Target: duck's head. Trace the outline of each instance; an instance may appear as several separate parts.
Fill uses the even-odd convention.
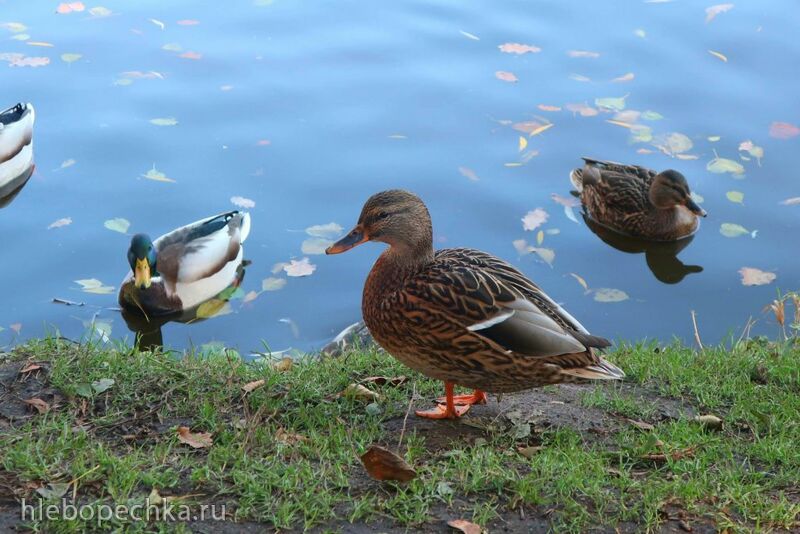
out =
[[[697,216],[705,217],[708,213],[692,200],[690,190],[687,182],[685,178],[680,172],[673,170],[667,170],[660,173],[656,176],[651,184],[649,191],[649,198],[652,204],[660,209],[670,209],[680,205],[684,206]]]
[[[417,255],[432,255],[432,229],[430,215],[425,205],[417,195],[403,190],[388,190],[376,194],[369,198],[363,207],[356,226],[345,236],[326,250],[326,254],[339,254],[368,241],[377,241],[387,243],[396,251]]]
[[[152,277],[156,272],[156,262],[157,258],[155,248],[149,236],[142,234],[137,234],[132,237],[130,246],[127,255],[128,261],[134,274],[134,283],[136,288],[150,288]]]

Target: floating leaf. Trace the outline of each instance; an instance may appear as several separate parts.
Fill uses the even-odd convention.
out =
[[[262,281],[262,291],[275,291],[279,290],[285,286],[287,282],[287,279],[272,277],[268,277]]]
[[[641,115],[642,119],[650,121],[660,120],[664,118],[660,113],[651,110],[647,110],[641,113]]]
[[[48,65],[50,63],[50,59],[47,57],[23,57],[19,58],[16,58],[10,61],[9,66],[14,67],[39,67]]]
[[[554,123],[548,123],[540,126],[536,128],[529,133],[529,137],[530,137],[541,134],[542,133],[550,128],[554,126]]]
[[[630,72],[620,76],[613,79],[612,78],[612,82],[619,83],[628,82],[634,80],[635,76],[635,74],[631,72]]]
[[[21,333],[22,325],[21,323],[14,323],[9,325],[9,328],[15,332],[17,334]]]
[[[214,298],[209,300],[208,300],[199,305],[196,311],[196,317],[203,319],[205,319],[220,315],[227,304],[227,301],[219,298]]]
[[[711,136],[707,137],[708,141],[713,142],[718,142],[721,138],[721,136],[715,135],[716,136]]]
[[[569,78],[575,81],[586,83],[584,82],[591,82],[590,78],[586,76],[574,73],[573,73],[569,75]]]
[[[793,197],[784,200],[780,202],[780,204],[788,206],[800,205],[800,197]]]
[[[180,54],[179,57],[186,59],[194,60],[198,60],[202,59],[203,55],[199,53],[194,51],[187,51]]]
[[[586,281],[580,276],[575,273],[568,273],[574,278],[575,278],[585,291],[589,291],[589,287]]]
[[[57,14],[67,14],[73,12],[81,12],[85,10],[85,5],[81,2],[71,2],[69,3],[63,3],[59,4],[56,10]]]
[[[547,221],[550,215],[542,208],[537,208],[534,210],[530,211],[521,219],[523,223],[523,229],[527,231],[531,231],[536,229]]]
[[[53,43],[38,41],[28,41],[26,44],[30,46],[47,47],[54,47],[55,45],[51,44]]]
[[[301,246],[301,252],[304,254],[317,255],[324,254],[327,248],[333,244],[333,241],[327,239],[312,237],[304,240]]]
[[[584,103],[570,103],[565,106],[567,110],[571,111],[574,113],[578,113],[582,116],[587,117],[596,115],[600,112],[596,109],[591,107]]]
[[[12,35],[11,38],[13,40],[22,41],[26,41],[30,39],[32,37],[28,34],[20,33],[18,34]]]
[[[401,457],[385,448],[377,445],[372,445],[365,454],[359,458],[370,476],[374,479],[383,481],[388,480],[394,481],[407,482],[416,477],[416,473],[412,467]]]
[[[157,19],[150,18],[149,21],[160,28],[162,31],[165,30],[165,24],[161,21]]]
[[[230,198],[232,204],[243,209],[251,209],[255,207],[256,203],[252,200],[248,198],[240,196],[234,196]]]
[[[81,54],[73,53],[65,53],[60,56],[63,61],[67,63],[71,63],[76,61],[80,59],[82,56]]]
[[[178,439],[179,441],[188,445],[193,448],[207,448],[213,445],[213,441],[210,433],[200,432],[192,433],[188,427],[182,426],[177,428]]]
[[[163,173],[159,171],[153,166],[149,171],[141,176],[144,178],[155,181],[164,182],[175,183],[175,180],[169,178]]]
[[[47,229],[49,229],[57,228],[69,225],[73,222],[71,218],[72,217],[67,217],[56,220],[47,227]]]
[[[737,203],[743,203],[744,195],[744,193],[737,191],[728,191],[726,194],[727,199],[732,202]]]
[[[652,130],[649,126],[635,124],[631,126],[631,134],[629,138],[631,143],[650,143],[653,139]]]
[[[541,230],[539,230],[536,236],[537,244],[537,245],[541,245],[543,243],[544,237],[544,232]]]
[[[775,280],[777,276],[775,273],[761,270],[756,268],[748,267],[742,267],[738,272],[740,272],[742,284],[746,286],[764,285],[769,284]]]
[[[596,58],[600,57],[600,53],[592,51],[580,50],[571,50],[567,51],[567,56],[574,58]]]
[[[760,166],[760,161],[764,156],[764,150],[762,147],[755,145],[749,140],[742,142],[739,146],[739,150],[748,152],[751,156],[756,158]]]
[[[551,199],[555,202],[563,206],[568,207],[576,207],[580,205],[580,200],[576,198],[571,196],[567,197],[559,195],[555,193],[551,193]]]
[[[555,258],[555,254],[554,250],[548,248],[536,247],[530,247],[530,251],[534,252],[544,261],[549,265],[552,266]]]
[[[113,14],[111,10],[105,7],[101,6],[97,6],[89,9],[88,11],[91,16],[99,18],[109,16]]]
[[[718,14],[724,13],[728,11],[734,7],[734,3],[724,3],[710,6],[705,9],[706,15],[705,23],[710,23]]]
[[[708,50],[708,53],[716,57],[724,62],[728,62],[728,58],[723,54],[719,52],[711,50]]]
[[[636,35],[638,37],[643,39],[646,38],[646,34],[645,30],[641,29],[638,29],[634,30],[634,35]]]
[[[747,229],[740,225],[735,223],[722,223],[720,227],[720,232],[723,236],[731,238],[739,237],[741,236],[751,234]]]
[[[177,24],[183,26],[192,26],[200,24],[200,20],[190,19],[183,19],[177,21]]]
[[[509,82],[513,83],[518,81],[517,77],[514,73],[507,71],[495,71],[495,77],[502,81]]]
[[[652,141],[654,145],[668,155],[673,156],[690,150],[693,146],[691,139],[687,136],[681,133],[673,132],[668,134],[659,136]]]
[[[283,269],[287,274],[288,276],[297,277],[309,276],[316,270],[316,266],[310,263],[309,259],[304,257],[300,260],[291,260],[289,264],[284,266]]]
[[[168,117],[164,118],[155,118],[150,120],[149,122],[154,125],[161,126],[174,126],[178,124],[177,118],[172,117]]]
[[[8,22],[4,23],[0,23],[0,27],[4,28],[9,31],[13,33],[19,33],[23,32],[27,30],[27,26],[22,23],[16,22]]]
[[[551,105],[539,104],[537,108],[543,111],[554,112],[561,111],[562,108],[558,106]]]
[[[463,30],[459,30],[460,33],[464,36],[472,40],[479,41],[480,39],[479,37],[471,33],[467,32]]]
[[[259,293],[251,290],[243,297],[243,301],[244,303],[248,303],[253,301],[257,299]]]
[[[521,136],[519,138],[518,146],[518,150],[521,152],[527,147],[528,143],[527,139],[525,137]]]
[[[81,286],[81,290],[88,293],[97,294],[109,294],[113,293],[114,287],[110,286],[106,286],[99,280],[93,278],[91,279],[85,279],[75,280],[75,282]]]
[[[624,291],[612,288],[601,288],[594,290],[594,300],[598,302],[608,303],[619,302],[627,300],[630,297]]]
[[[163,51],[164,50],[174,52],[179,52],[183,51],[183,49],[181,45],[176,43],[168,43],[162,46]]]
[[[467,178],[472,181],[478,181],[479,179],[478,175],[471,169],[466,167],[460,166],[462,167],[458,167],[458,170],[461,175]]]
[[[716,173],[722,173],[729,172],[736,175],[744,174],[745,170],[744,167],[736,161],[729,159],[716,157],[707,164],[706,168],[709,172]]]
[[[600,108],[615,111],[621,111],[625,108],[626,102],[625,104],[626,95],[622,97],[611,97],[595,98],[595,105]]]
[[[769,135],[774,138],[781,139],[788,139],[800,135],[800,128],[792,124],[784,122],[774,122],[770,124]]]
[[[115,218],[104,221],[104,225],[107,229],[124,234],[126,233],[130,226],[130,222],[123,218]]]
[[[343,227],[334,222],[324,224],[311,226],[305,229],[305,232],[309,235],[314,237],[329,238],[334,238],[342,234]]]
[[[519,54],[532,53],[538,53],[542,49],[536,46],[517,43],[507,43],[497,46],[502,52],[507,53]]]

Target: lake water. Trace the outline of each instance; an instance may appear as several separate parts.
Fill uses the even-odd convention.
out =
[[[253,0],[218,3],[136,1],[66,6],[57,14],[58,2],[0,1],[0,106],[32,101],[38,113],[34,136],[36,172],[16,198],[0,211],[1,347],[54,331],[79,339],[94,319],[113,338],[134,338],[116,308],[116,295],[83,293],[75,280],[93,278],[116,288],[127,271],[126,252],[130,236],[106,228],[103,222],[120,217],[130,222],[128,233],[145,232],[155,236],[202,217],[234,208],[232,196],[252,200],[253,229],[244,251],[251,263],[242,285],[244,292],[259,291],[265,277],[287,279],[282,288],[231,302],[230,314],[191,324],[169,323],[162,330],[164,344],[178,348],[218,341],[242,350],[315,349],[360,316],[361,286],[382,245],[369,244],[337,257],[302,253],[307,227],[334,222],[348,231],[368,195],[386,188],[407,188],[420,194],[432,212],[437,247],[468,246],[489,251],[516,264],[594,333],[614,339],[693,339],[690,311],[695,310],[703,342],[716,342],[739,330],[751,316],[759,320],[752,332],[777,335],[775,321],[761,310],[781,290],[800,289],[800,206],[780,203],[800,195],[797,167],[800,79],[799,9],[795,0],[738,2],[730,9],[706,10],[713,2],[658,2],[506,1],[305,2]],[[569,198],[569,173],[582,155],[682,171],[709,213],[693,241],[679,251],[622,252],[592,233],[574,207],[575,223],[551,195]],[[750,266],[777,275],[771,284],[744,287],[739,269]],[[316,268],[311,276],[289,278],[278,263],[307,258]],[[524,231],[521,218],[540,207],[549,218],[533,231]],[[718,155],[714,168],[743,166],[739,173],[709,171],[706,167]],[[519,255],[520,240],[548,251]],[[144,177],[153,167],[175,182],[154,181]],[[87,303],[83,308],[53,304],[54,297]],[[65,217],[72,223],[47,228]]]

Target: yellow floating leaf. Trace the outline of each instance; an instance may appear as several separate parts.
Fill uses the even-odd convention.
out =
[[[624,102],[628,95],[620,97],[611,97],[595,98],[595,105],[602,109],[606,109],[614,111],[622,111],[625,107],[626,103]]]
[[[164,118],[155,118],[150,120],[149,122],[154,125],[161,126],[174,126],[178,124],[177,118],[172,117],[168,117]]]
[[[472,181],[478,181],[479,179],[478,175],[471,169],[467,167],[462,166],[457,168],[461,175],[467,178]]]
[[[27,44],[31,46],[44,47],[54,47],[53,43],[38,41],[27,41],[26,45]]]
[[[612,79],[612,82],[620,83],[624,82],[628,82],[634,80],[635,76],[634,73],[630,72],[619,77]]]
[[[587,283],[582,277],[575,273],[568,273],[574,278],[575,278],[578,283],[582,286],[585,291],[589,291],[589,288]]]
[[[708,50],[708,53],[716,57],[724,62],[728,61],[727,57],[723,54],[719,52],[711,50]]]
[[[164,182],[175,183],[175,180],[169,178],[163,173],[159,171],[154,166],[149,171],[141,176],[144,178],[155,181]]]
[[[737,191],[728,191],[726,194],[727,199],[732,202],[737,203],[743,203],[744,195],[744,193]]]
[[[618,289],[610,288],[600,288],[594,291],[594,300],[598,302],[609,303],[616,302],[620,302],[628,299],[629,297],[626,292]]]
[[[747,229],[740,225],[735,223],[723,223],[720,228],[720,232],[724,237],[734,238],[750,234],[750,233]]]
[[[530,137],[541,134],[542,133],[550,128],[554,126],[554,123],[547,123],[536,128],[529,133],[529,137]]]
[[[527,146],[528,142],[526,138],[522,136],[519,137],[518,149],[520,152],[524,150]]]
[[[607,118],[606,122],[629,129],[636,125],[631,123],[618,120],[608,119]]]
[[[81,59],[82,55],[81,54],[73,53],[65,53],[60,56],[62,60],[63,61],[67,63],[71,63]]]
[[[730,159],[717,157],[710,161],[709,161],[706,167],[709,172],[720,174],[728,172],[737,175],[742,175],[745,171],[744,167],[736,161]]]

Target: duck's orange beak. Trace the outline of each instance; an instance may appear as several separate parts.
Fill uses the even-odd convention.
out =
[[[326,249],[326,254],[330,255],[333,254],[337,254],[345,252],[363,243],[369,241],[369,237],[360,225],[356,225],[347,235]]]

